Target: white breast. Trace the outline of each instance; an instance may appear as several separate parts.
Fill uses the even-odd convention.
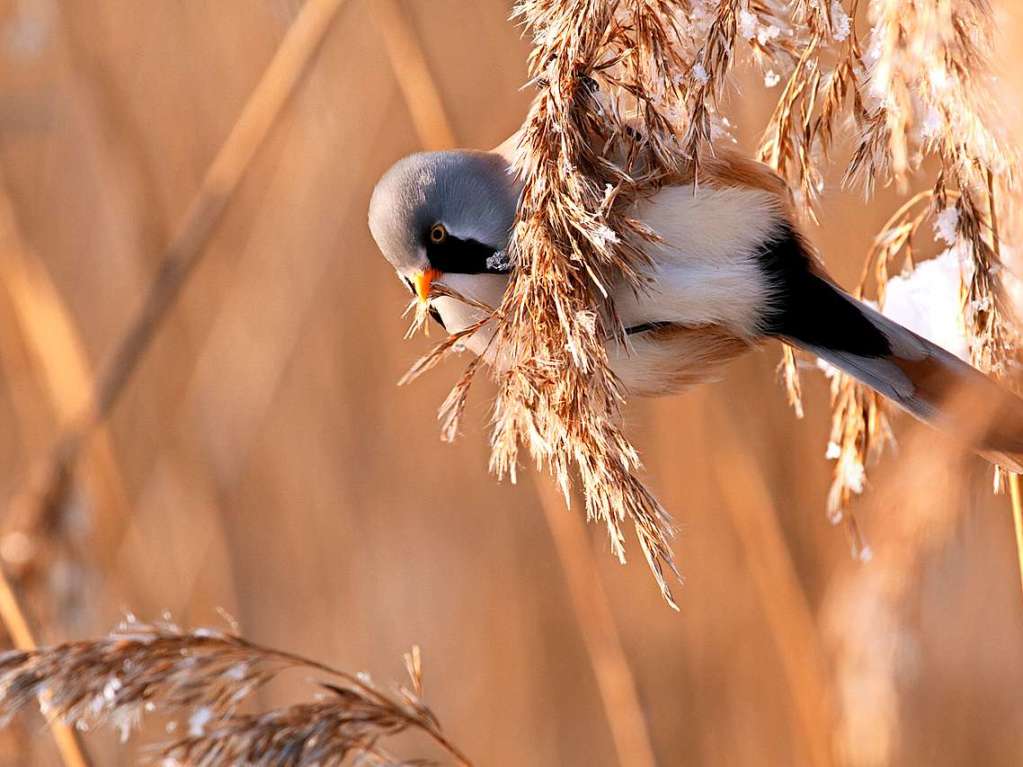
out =
[[[757,324],[770,295],[770,287],[757,261],[758,252],[777,232],[784,220],[778,198],[770,192],[742,187],[713,188],[667,187],[650,199],[636,205],[636,216],[660,236],[662,243],[643,246],[654,262],[652,290],[636,295],[630,290],[618,290],[615,296],[617,310],[627,325],[656,321],[671,322],[691,327],[720,324],[741,337],[750,338],[757,334]]]

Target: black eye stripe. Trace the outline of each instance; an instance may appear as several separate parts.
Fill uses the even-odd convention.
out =
[[[427,237],[426,242],[426,253],[432,267],[444,273],[453,274],[507,273],[511,268],[505,263],[496,266],[493,257],[497,251],[492,247],[472,239],[455,238],[449,231],[443,241],[438,243]]]

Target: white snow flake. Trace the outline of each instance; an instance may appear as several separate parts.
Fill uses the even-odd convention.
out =
[[[189,737],[195,738],[202,737],[205,733],[206,725],[210,722],[213,717],[213,712],[211,708],[203,706],[196,709],[189,719]]]
[[[840,0],[833,0],[831,8],[832,24],[832,32],[835,40],[841,42],[846,40],[851,33],[851,20],[849,16],[846,12]]]
[[[750,40],[755,36],[758,25],[758,19],[756,15],[748,10],[742,9],[738,16],[738,33],[744,40]]]
[[[960,295],[962,275],[958,252],[953,247],[934,259],[919,263],[909,275],[892,277],[888,282],[883,314],[962,359],[969,359],[969,346],[960,308]]]
[[[500,251],[497,251],[486,259],[486,268],[496,271],[505,271],[510,268],[511,264],[504,250]]]
[[[953,205],[946,208],[939,213],[934,223],[934,231],[936,240],[942,241],[949,245],[955,245],[958,235],[959,213],[958,208]]]

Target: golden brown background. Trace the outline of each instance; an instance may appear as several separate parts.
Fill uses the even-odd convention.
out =
[[[612,562],[601,530],[590,529],[598,573],[577,612],[530,471],[513,487],[487,475],[487,385],[479,386],[460,441],[442,445],[433,414],[462,367],[456,360],[407,389],[394,383],[430,341],[403,342],[405,292],[372,243],[365,222],[371,186],[395,159],[422,146],[394,72],[403,62],[402,30],[415,36],[459,144],[494,146],[521,122],[531,95],[522,86],[528,48],[503,1],[409,0],[398,4],[400,29],[383,0],[346,1],[227,209],[197,267],[103,430],[91,440],[52,530],[0,538],[0,551],[43,641],[101,635],[127,610],[151,619],[167,610],[183,625],[221,625],[220,606],[237,619],[246,637],[386,679],[401,677],[400,653],[418,642],[426,659],[426,696],[453,738],[479,765],[611,765],[619,763],[608,722],[629,712],[605,709],[584,635],[598,632],[605,590],[659,765],[1014,765],[1023,762],[1023,608],[1007,499],[989,495],[990,474],[979,461],[946,454],[942,438],[925,432],[917,459],[909,422],[896,422],[906,447],[872,474],[874,485],[855,509],[876,557],[868,564],[852,561],[844,532],[826,520],[828,397],[822,376],[805,377],[807,418],[796,420],[774,375],[780,351],[774,345],[731,366],[724,382],[672,400],[632,403],[627,412],[654,485],[680,525],[676,551],[686,578],[677,614],[662,603],[637,550],[627,568]],[[302,4],[294,0],[0,0],[0,497],[9,518],[56,439],[85,402],[91,377],[129,325],[210,164]],[[839,190],[837,171],[825,195],[823,227],[811,233],[840,282],[854,282],[868,244],[899,198],[890,190],[865,205],[860,192]],[[52,765],[57,757],[41,718],[26,718],[0,738],[0,765]],[[745,146],[753,147],[774,95],[746,76],[726,105]],[[131,764],[136,757],[104,736],[85,739],[97,765]],[[1006,0],[1002,21],[1007,62],[1018,61],[1016,9]],[[261,698],[269,706],[310,692],[300,679]],[[1009,79],[999,91],[1009,106],[1019,100],[1019,83]],[[639,751],[625,757],[630,765],[650,764]]]

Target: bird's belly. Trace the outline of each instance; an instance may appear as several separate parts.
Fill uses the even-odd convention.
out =
[[[750,341],[735,329],[719,324],[706,323],[694,328],[676,324],[655,328],[629,336],[625,342],[609,341],[607,349],[611,369],[632,396],[654,396],[670,394],[716,378],[724,364],[750,348]],[[499,307],[508,279],[502,275],[452,275],[444,275],[444,284],[463,296],[490,307]],[[431,300],[449,333],[457,334],[467,330],[487,316],[486,310],[466,304],[452,297],[439,296]],[[625,310],[622,319],[628,327],[677,320],[679,311],[672,313],[640,299],[633,311],[626,299],[632,292],[616,291],[615,304]],[[497,323],[489,322],[461,341],[467,349],[499,369],[505,366],[498,357],[493,340]],[[652,305],[650,312],[642,310]]]
[[[676,393],[698,384],[716,380],[720,375],[722,366],[751,348],[751,343],[718,326],[691,328],[679,326],[668,326],[630,336],[625,344],[617,341],[608,342],[608,358],[612,369],[632,396],[660,396]]]

